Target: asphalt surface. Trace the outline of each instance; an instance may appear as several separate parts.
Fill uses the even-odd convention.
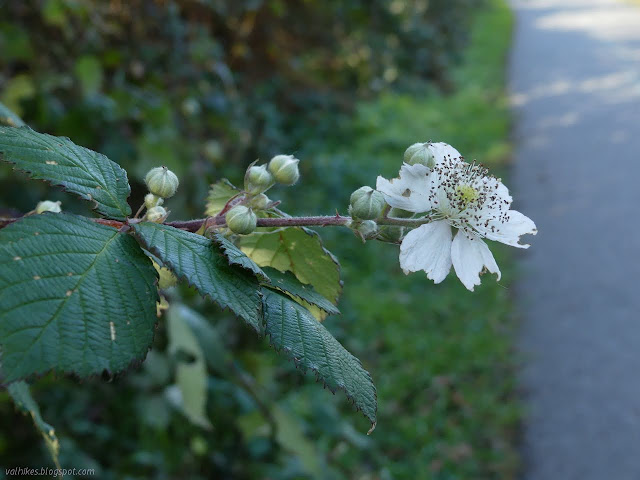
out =
[[[523,322],[518,336],[523,367],[520,379],[527,412],[523,435],[523,480],[640,480],[640,6],[613,0],[512,0],[517,19],[510,68],[511,99],[515,115],[516,152],[511,185],[516,208],[535,220],[540,234],[529,238],[532,247],[521,255],[521,281],[516,291]]]

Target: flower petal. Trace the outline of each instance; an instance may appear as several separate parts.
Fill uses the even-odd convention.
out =
[[[431,210],[432,206],[429,196],[431,182],[429,175],[431,170],[427,167],[421,164],[412,165],[404,164],[401,168],[399,178],[388,180],[380,176],[378,177],[376,186],[377,190],[383,193],[388,204],[394,207],[417,213],[425,212]]]
[[[409,232],[402,242],[400,249],[400,265],[405,274],[422,270],[427,273],[427,277],[437,283],[442,282],[451,269],[451,247],[452,237],[451,228],[446,221],[442,220],[423,225]]]
[[[482,229],[478,229],[486,238],[519,248],[528,248],[529,244],[520,244],[519,241],[521,235],[529,234],[536,235],[537,231],[536,225],[530,218],[519,212],[514,210],[510,210],[505,213],[506,219],[500,220],[490,220],[485,228],[483,224]]]
[[[446,160],[461,161],[463,158],[459,151],[450,145],[446,143],[440,142],[435,143],[429,143],[429,147],[434,155],[437,163],[441,163]]]
[[[468,290],[473,291],[475,286],[481,284],[480,273],[485,266],[489,272],[497,274],[497,280],[501,279],[501,273],[490,250],[484,241],[475,235],[471,236],[467,234],[462,230],[459,230],[452,243],[451,250],[451,255],[453,266],[458,277]]]

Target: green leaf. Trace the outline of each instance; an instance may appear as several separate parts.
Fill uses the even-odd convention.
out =
[[[17,115],[7,107],[4,104],[0,103],[0,125],[4,125],[12,127],[20,127],[26,125],[24,121]]]
[[[40,410],[37,404],[30,393],[29,386],[25,381],[18,381],[10,384],[7,387],[8,392],[16,405],[22,412],[31,416],[36,427],[44,439],[46,447],[50,454],[54,463],[58,469],[61,469],[58,458],[60,447],[59,442],[56,436],[54,428],[43,420]]]
[[[159,258],[165,266],[172,270],[179,278],[183,278],[203,295],[208,295],[223,308],[228,308],[243,319],[259,333],[263,330],[260,314],[259,282],[251,272],[230,264],[218,245],[205,237],[164,225],[146,222],[134,225],[134,230],[144,247]]]
[[[0,344],[2,348],[3,369],[8,382],[53,369],[62,372],[74,372],[81,377],[106,371],[115,372],[124,369],[134,360],[143,358],[150,347],[156,322],[155,307],[158,296],[155,284],[157,277],[151,262],[131,236],[83,217],[63,213],[55,214],[48,213],[26,217],[0,230]]]
[[[270,343],[278,350],[282,350],[299,366],[304,370],[310,367],[332,392],[343,389],[349,399],[372,423],[371,429],[375,428],[377,405],[376,391],[370,375],[362,366],[359,360],[349,353],[307,309],[288,297],[277,292],[265,289],[263,296],[263,309],[266,325],[266,332],[270,338]]]
[[[314,290],[313,286],[307,284],[303,284],[290,272],[282,272],[270,267],[265,267],[264,270],[271,282],[266,286],[271,286],[281,291],[292,295],[304,301],[309,304],[313,305],[330,314],[340,314],[339,310],[328,300]]]
[[[0,127],[0,152],[3,160],[14,164],[20,170],[27,172],[35,179],[41,179],[60,186],[86,200],[95,202],[95,209],[100,213],[110,218],[123,219],[132,213],[127,201],[130,191],[126,172],[115,163],[103,155],[75,144],[65,137],[57,137],[36,132],[27,127],[16,128]]]
[[[211,425],[206,413],[207,389],[207,374],[204,355],[197,338],[185,318],[192,313],[187,307],[179,305],[170,307],[167,317],[168,334],[169,342],[168,349],[170,354],[175,355],[179,353],[188,356],[190,361],[178,361],[176,369],[176,382],[181,394],[181,406],[184,413],[193,423],[209,430]]]
[[[251,271],[262,281],[266,283],[270,283],[270,279],[260,267],[244,253],[230,241],[220,234],[214,234],[212,239],[221,247],[230,264],[239,266]]]
[[[205,214],[208,216],[215,216],[221,211],[229,200],[241,191],[226,179],[223,179],[211,185],[207,200]]]
[[[323,247],[322,243],[317,233],[305,228],[289,228],[271,233],[244,236],[239,239],[239,245],[242,251],[261,267],[272,267],[280,271],[291,271],[301,283],[312,285],[318,293],[336,304],[342,289],[339,264],[333,255]],[[313,312],[317,319],[323,319],[327,314],[318,309]]]

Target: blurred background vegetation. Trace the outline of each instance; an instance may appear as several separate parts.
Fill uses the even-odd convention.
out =
[[[291,152],[301,159],[302,180],[295,188],[270,192],[290,214],[345,212],[350,192],[364,184],[374,185],[377,174],[396,175],[405,147],[417,141],[443,141],[499,170],[509,157],[509,118],[503,94],[503,66],[510,39],[511,16],[503,0],[190,0],[178,1],[146,0],[0,0],[0,99],[36,130],[69,137],[75,142],[106,154],[129,172],[134,210],[142,202],[144,173],[152,166],[167,165],[181,177],[181,189],[170,203],[173,219],[202,216],[209,183],[225,176],[237,182],[249,162]],[[186,289],[169,292],[170,309],[159,322],[153,350],[143,364],[119,376],[81,381],[50,375],[34,381],[33,393],[60,440],[62,467],[95,468],[99,478],[344,479],[511,479],[518,467],[513,444],[518,425],[509,337],[512,320],[508,288],[512,275],[502,249],[497,252],[506,273],[500,285],[488,278],[472,295],[453,278],[436,287],[422,275],[404,276],[398,266],[397,247],[371,242],[363,245],[348,231],[321,231],[327,247],[341,259],[345,288],[339,306],[343,315],[325,320],[327,327],[365,364],[378,388],[379,422],[374,434],[367,436],[368,423],[339,395],[334,396],[298,372],[242,324]],[[30,419],[17,412],[5,393],[0,393],[0,463],[1,467],[52,465]],[[185,359],[175,358],[166,329],[170,318],[179,319],[195,333],[180,340],[192,344],[207,384],[206,419],[195,417],[176,397],[176,367]],[[0,165],[0,215],[28,212],[41,199],[62,200],[65,210],[88,213],[71,198]]]

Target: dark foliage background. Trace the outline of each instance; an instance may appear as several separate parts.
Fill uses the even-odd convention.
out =
[[[76,142],[99,150],[128,169],[137,181],[151,167],[161,162],[176,171],[193,193],[193,200],[205,191],[207,178],[229,173],[227,169],[282,151],[301,150],[311,135],[318,138],[335,128],[336,116],[351,111],[357,98],[369,97],[389,87],[421,89],[423,79],[435,80],[443,87],[447,85],[447,69],[465,42],[470,10],[481,0],[443,0],[257,1],[90,1],[50,0],[4,3],[1,30],[3,98],[39,130],[73,137]]]

